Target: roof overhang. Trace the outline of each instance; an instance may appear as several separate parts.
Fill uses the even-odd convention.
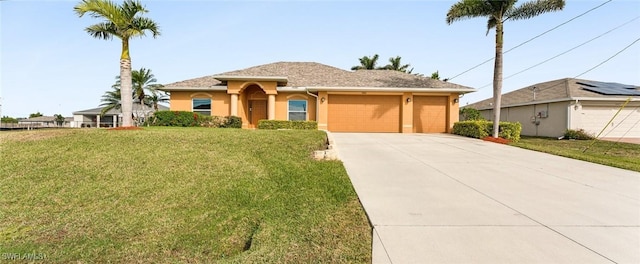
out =
[[[328,91],[361,92],[416,92],[435,93],[442,92],[464,94],[477,91],[476,89],[470,88],[436,88],[414,87],[307,87],[306,90],[314,92],[321,91]]]
[[[274,81],[278,83],[279,84],[285,85],[288,81],[288,77],[284,76],[240,76],[220,75],[216,75],[212,77],[214,78],[221,81]]]
[[[560,102],[573,101],[591,101],[614,102],[622,102],[626,101],[629,97],[604,98],[606,97],[564,97],[566,98],[550,99],[551,100],[532,101],[520,103],[504,105],[501,105],[501,108],[516,107],[522,106],[543,104]],[[489,107],[481,107],[476,110],[489,110],[493,109],[493,105]],[[640,98],[633,98],[629,101],[634,102],[640,102]],[[468,105],[463,107],[469,107]]]
[[[202,87],[182,86],[165,87],[159,88],[159,90],[171,92],[169,91],[226,91],[228,86],[224,85],[214,85],[216,86]]]

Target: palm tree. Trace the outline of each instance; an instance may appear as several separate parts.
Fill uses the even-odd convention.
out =
[[[372,57],[364,56],[360,59],[359,57],[360,65],[351,67],[351,70],[369,70],[380,69],[376,67],[377,65],[377,60],[379,59],[379,55],[375,53]]]
[[[493,137],[498,137],[501,102],[503,59],[503,23],[509,20],[515,20],[528,19],[552,11],[562,10],[565,4],[565,0],[533,0],[522,4],[516,7],[515,4],[518,0],[460,0],[451,7],[446,16],[446,21],[449,25],[454,22],[460,20],[478,17],[484,17],[488,18],[487,29],[487,35],[491,29],[495,28],[496,32],[495,43],[495,54],[493,84]]]
[[[389,58],[390,63],[380,69],[393,70],[398,71],[406,73],[411,73],[413,70],[413,68],[409,70],[408,69],[410,66],[410,64],[404,64],[404,66],[401,62],[401,56],[398,56]]]
[[[434,72],[432,73],[430,78],[436,80],[440,80],[439,71]]]
[[[158,103],[164,102],[168,102],[169,100],[166,93],[159,90],[163,85],[155,83],[157,80],[151,70],[143,67],[139,70],[132,70],[132,100],[135,105],[139,105],[142,109],[142,105],[153,107],[156,112],[158,109]],[[99,105],[104,107],[101,114],[103,114],[112,109],[121,109],[121,80],[120,76],[116,76],[116,83],[111,87],[115,90],[106,92],[102,97],[103,104]]]
[[[158,111],[158,107],[159,103],[168,102],[170,101],[168,95],[164,92],[158,90],[154,90],[151,94],[146,96],[144,100],[144,104],[153,107],[154,111]]]
[[[115,37],[119,38],[122,42],[122,48],[120,60],[120,70],[122,95],[128,95],[132,92],[131,60],[129,52],[129,42],[132,37],[141,37],[146,35],[147,31],[151,33],[154,38],[160,35],[159,27],[156,22],[148,18],[139,15],[148,12],[139,0],[126,0],[120,5],[108,0],[83,0],[73,8],[76,13],[80,18],[87,13],[94,18],[100,18],[104,21],[87,27],[85,31],[95,38],[109,40]],[[132,115],[133,99],[128,96],[121,97],[121,104],[123,115],[123,126],[132,126],[133,122]]]

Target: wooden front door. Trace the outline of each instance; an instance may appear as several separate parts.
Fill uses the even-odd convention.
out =
[[[259,120],[267,119],[267,101],[265,100],[249,100],[249,128],[256,128]]]

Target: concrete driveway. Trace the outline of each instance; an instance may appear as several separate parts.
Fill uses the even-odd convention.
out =
[[[373,263],[640,263],[640,173],[560,157],[474,139],[442,134],[379,134],[333,133],[336,149],[346,168],[357,193],[373,225]]]

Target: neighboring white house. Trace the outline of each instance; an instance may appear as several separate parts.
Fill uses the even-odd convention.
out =
[[[122,122],[122,111],[119,109],[112,109],[103,114],[102,113],[103,108],[99,107],[100,108],[95,108],[73,112],[73,120],[71,123],[71,127],[76,127],[80,128],[85,127],[118,127]],[[151,107],[134,102],[133,111],[134,118],[143,123],[145,117],[156,111]],[[162,105],[158,105],[158,111],[169,110],[169,108]]]
[[[561,137],[567,129],[583,129],[596,137],[600,133],[599,138],[640,138],[640,86],[608,82],[602,82],[579,79],[567,78],[532,85],[502,95],[501,114],[500,121],[520,122],[522,126],[522,135],[534,136]],[[465,108],[473,108],[479,110],[484,118],[492,119],[493,99],[491,98],[465,106]]]

